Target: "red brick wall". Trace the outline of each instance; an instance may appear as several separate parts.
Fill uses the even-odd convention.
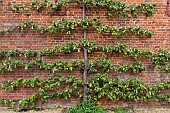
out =
[[[113,45],[124,42],[126,43],[127,47],[132,47],[136,46],[143,50],[150,49],[154,51],[158,51],[161,48],[169,50],[170,44],[170,17],[167,16],[165,12],[166,10],[166,0],[148,0],[152,2],[156,2],[156,12],[147,18],[144,14],[140,14],[139,17],[135,17],[122,18],[118,15],[111,17],[107,16],[106,9],[99,9],[97,12],[96,8],[87,5],[86,12],[86,18],[92,18],[94,17],[99,19],[105,24],[121,27],[122,26],[135,26],[137,25],[141,27],[149,30],[153,32],[153,36],[150,38],[140,38],[139,36],[129,35],[115,37],[110,35],[102,35],[91,29],[87,30],[87,40],[95,40],[97,45],[104,45],[108,44]],[[36,50],[43,49],[44,47],[51,48],[58,44],[63,44],[68,41],[72,40],[77,41],[83,38],[83,29],[78,28],[69,35],[62,33],[56,35],[42,34],[35,30],[27,29],[23,31],[16,30],[10,34],[0,35],[0,49],[17,49],[22,51],[27,49]],[[54,20],[58,20],[63,18],[72,19],[76,20],[82,18],[82,6],[75,4],[71,4],[71,3],[66,6],[67,11],[64,16],[59,16],[55,15],[52,11],[44,10],[40,13],[33,11],[19,13],[15,13],[10,10],[11,5],[16,4],[20,5],[25,2],[30,2],[33,0],[16,0],[16,2],[12,2],[13,0],[3,0],[0,4],[0,29],[4,29],[10,25],[15,24],[22,23],[27,20],[32,20],[36,23],[43,25],[47,24]],[[164,79],[169,80],[170,78],[169,74],[166,74],[158,70],[148,69],[138,74],[126,73],[119,74],[115,73],[111,73],[110,75],[119,77],[124,78],[132,78],[137,77],[144,81],[146,84],[151,85]],[[33,78],[35,74],[42,78],[46,78],[50,73],[43,71],[36,67],[25,71],[23,67],[19,67],[12,72],[8,72],[4,74],[0,73],[0,82],[9,79],[14,80],[18,78]],[[0,97],[3,98],[22,99],[20,98],[28,97],[32,94],[37,92],[37,89],[20,87],[14,91],[5,91],[0,89]],[[137,107],[168,107],[170,104],[160,103],[156,104],[153,102],[142,103],[124,102],[118,102],[114,103],[105,99],[101,99],[104,106],[120,105],[131,104]],[[60,53],[53,57],[43,57],[44,61],[50,62],[56,59],[68,60],[73,59],[83,59],[83,52],[79,53],[73,52],[75,53],[67,54]],[[108,54],[108,59],[112,59],[114,63],[119,64],[126,62],[134,62],[134,60],[121,55]],[[54,104],[62,106],[66,106],[73,105],[76,101],[76,99],[72,99],[68,100],[61,99],[56,101],[50,99],[47,103],[48,107]],[[66,72],[60,73],[66,76],[71,74],[81,79],[82,75],[79,70],[72,72]],[[145,2],[145,0],[120,0],[120,1],[129,5],[133,3],[139,4],[140,3]],[[89,54],[88,59],[93,59],[100,54],[100,56],[104,53],[98,52],[93,53],[95,54]],[[144,64],[148,64],[149,60],[141,59]],[[31,60],[31,58],[25,60]],[[59,13],[63,13],[62,11]]]

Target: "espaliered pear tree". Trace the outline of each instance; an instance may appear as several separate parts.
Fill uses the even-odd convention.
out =
[[[21,86],[23,87],[38,88],[38,93],[31,95],[30,97],[21,99],[17,101],[10,99],[6,99],[0,98],[0,104],[7,106],[14,107],[18,106],[20,108],[25,107],[30,108],[34,108],[38,99],[44,102],[51,98],[55,97],[68,99],[73,96],[85,101],[97,101],[103,97],[105,97],[113,101],[122,100],[131,100],[136,102],[141,101],[147,101],[148,99],[152,99],[157,102],[160,101],[170,102],[170,94],[164,94],[161,92],[170,88],[170,81],[166,81],[154,84],[155,85],[149,87],[136,78],[124,80],[117,78],[109,78],[107,73],[114,72],[126,72],[139,73],[147,68],[141,61],[138,61],[139,58],[146,58],[151,60],[152,68],[157,68],[164,71],[166,73],[170,73],[170,67],[168,63],[170,60],[170,55],[167,51],[162,49],[157,52],[153,52],[152,50],[142,50],[136,47],[132,47],[128,49],[124,43],[121,43],[114,46],[104,45],[100,46],[96,45],[95,41],[91,41],[87,40],[86,35],[89,28],[94,30],[101,34],[109,33],[114,36],[121,36],[127,33],[131,33],[133,35],[138,35],[141,37],[152,37],[152,31],[136,26],[119,27],[107,25],[105,25],[99,20],[95,18],[85,19],[85,12],[87,7],[92,6],[96,8],[103,8],[107,9],[108,16],[113,16],[118,14],[125,18],[131,15],[137,18],[141,12],[150,17],[154,12],[156,8],[156,3],[150,3],[132,4],[129,6],[117,0],[116,1],[110,0],[75,0],[71,1],[67,0],[58,0],[55,4],[50,2],[50,0],[43,0],[40,2],[35,0],[30,3],[25,3],[19,6],[17,5],[12,5],[10,9],[15,13],[24,13],[27,11],[36,11],[39,13],[44,13],[41,11],[48,9],[54,11],[60,10],[63,5],[67,5],[71,2],[83,6],[82,19],[74,20],[65,19],[63,20],[55,20],[46,26],[38,24],[32,20],[30,21],[26,21],[20,24],[11,26],[4,29],[0,30],[0,35],[4,35],[19,29],[22,31],[28,28],[39,31],[41,33],[49,35],[50,34],[65,33],[69,35],[77,27],[81,27],[84,32],[83,34],[84,38],[76,42],[71,41],[67,42],[63,45],[59,44],[52,48],[45,48],[41,50],[29,50],[20,51],[16,49],[12,50],[0,49],[0,58],[5,58],[9,59],[1,62],[0,69],[0,73],[5,73],[13,71],[16,67],[23,67],[27,70],[38,66],[41,70],[45,70],[51,73],[45,80],[41,79],[37,76],[31,79],[17,78],[19,79],[13,81],[7,80],[0,83],[0,88],[3,90],[17,90],[17,88]],[[107,55],[103,55],[92,60],[88,60],[87,55],[98,51],[113,54],[122,54],[132,58],[135,60],[134,64],[128,64],[116,65],[112,63],[112,60],[106,59]],[[71,60],[67,61],[60,59],[50,63],[44,63],[41,56],[52,56],[62,52],[68,54],[75,52],[81,52],[84,51],[84,59],[78,60]],[[71,75],[67,77],[58,75],[57,73],[65,71],[73,71],[77,69],[81,70],[83,77],[78,79],[76,77]],[[13,57],[35,57],[35,61],[26,61],[14,60]],[[99,73],[89,79],[87,74],[93,74]],[[63,89],[58,91],[54,89],[59,88],[62,86]]]

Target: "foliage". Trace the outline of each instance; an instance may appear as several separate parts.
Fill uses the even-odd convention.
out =
[[[90,79],[87,85],[87,91],[89,95],[88,98],[92,101],[98,101],[96,100],[103,98],[101,97],[106,97],[109,99],[113,101],[122,100],[131,100],[136,102],[141,101],[146,102],[147,100],[152,99],[157,102],[160,100],[164,100],[163,101],[169,102],[169,94],[160,94],[165,90],[166,90],[170,88],[170,81],[165,81],[158,83],[157,83],[150,87],[147,86],[139,80],[140,79],[135,78],[124,80],[122,80],[117,78],[113,78],[109,79],[107,74],[99,74],[91,78]]]
[[[122,3],[118,0],[115,1],[111,0],[75,0],[72,2],[80,4],[89,4],[95,7],[100,8],[100,7],[105,8],[108,10],[108,15],[111,16],[112,16],[117,13],[121,15],[123,18],[128,17],[128,13],[129,13],[133,16],[137,16],[140,14],[138,13],[143,13],[147,15],[152,15],[156,9],[156,3],[145,3],[145,2],[138,5],[137,4],[133,4],[128,7],[128,6],[125,5],[127,4]],[[45,8],[49,8],[53,10],[54,11],[58,10],[64,5],[69,4],[69,0],[58,0],[57,3],[53,4],[48,0],[44,0],[41,2],[37,2],[39,1],[35,0],[30,4],[32,9],[38,12],[40,12],[41,9]],[[16,5],[11,6],[11,10],[15,12],[26,11],[28,10],[28,6],[24,3],[21,7]],[[128,8],[128,11],[124,11],[127,9]]]
[[[152,36],[152,32],[143,28],[142,29],[138,26],[120,27],[120,28],[113,26],[106,25],[102,25],[102,22],[99,20],[95,18],[91,18],[93,19],[85,19],[87,20],[78,19],[77,21],[65,19],[64,20],[52,21],[50,25],[47,27],[41,25],[35,24],[32,20],[30,21],[26,21],[22,24],[20,24],[16,26],[11,26],[5,30],[0,30],[0,33],[7,33],[11,32],[14,28],[16,28],[22,31],[28,27],[29,27],[38,31],[41,33],[47,33],[45,32],[52,34],[56,34],[62,32],[66,32],[66,34],[70,34],[72,30],[73,30],[77,27],[82,27],[83,30],[85,30],[89,28],[93,28],[95,30],[99,33],[102,34],[106,33],[110,33],[114,36],[118,36],[123,35],[126,33],[131,33],[135,35],[140,35],[140,37],[147,36],[147,37],[151,37]]]
[[[83,84],[81,79],[77,79],[73,76],[69,76],[69,78],[65,78],[65,77],[51,75],[45,80],[41,80],[37,77],[35,77],[32,79],[27,79],[29,80],[19,78],[15,81],[11,82],[9,79],[5,84],[1,83],[1,88],[5,90],[15,90],[18,86],[22,85],[24,87],[35,87],[39,88],[39,90],[37,94],[34,94],[30,97],[19,100],[18,103],[17,103],[10,99],[0,99],[0,104],[7,105],[5,106],[9,105],[11,107],[16,107],[14,106],[23,107],[30,107],[34,108],[34,107],[36,100],[40,99],[42,101],[46,101],[50,98],[56,97],[60,98],[64,98],[66,99],[71,97],[72,96],[81,97],[81,93],[79,92],[78,87],[79,87]],[[47,91],[54,91],[56,87],[61,87],[61,85],[65,85],[68,84],[68,86],[66,86],[61,90],[57,92],[48,93]]]
[[[127,111],[119,108],[118,107],[114,107],[113,109],[114,113],[127,113]]]
[[[105,97],[115,102],[115,101],[124,100],[129,100],[137,102],[141,101],[145,102],[152,99],[152,100],[156,102],[160,101],[169,102],[170,98],[169,94],[163,93],[163,91],[168,90],[170,87],[170,81],[163,81],[159,83],[157,83],[152,86],[147,86],[142,82],[139,79],[135,78],[125,80],[118,78],[109,78],[107,74],[98,74],[93,77],[87,82],[85,83],[87,86],[88,101],[97,101],[102,98]],[[35,87],[39,88],[38,94],[34,94],[30,97],[19,100],[18,103],[17,103],[10,99],[0,99],[0,104],[13,107],[17,106],[22,107],[34,107],[36,100],[40,99],[40,100],[45,102],[46,101],[50,98],[56,97],[60,98],[64,98],[67,99],[73,96],[81,99],[82,95],[82,93],[79,89],[84,85],[84,83],[81,79],[77,79],[73,76],[69,76],[68,78],[64,77],[51,75],[45,80],[41,80],[37,77],[33,77],[35,78],[29,80],[21,79],[14,81],[7,80],[6,83],[1,83],[1,87],[5,90],[15,90],[18,86],[29,87]],[[57,92],[56,93],[54,88],[64,86],[62,85],[66,86],[64,88]],[[53,92],[48,92],[51,91]]]
[[[101,57],[96,57],[95,61],[89,61],[89,73],[92,73],[100,71],[101,72],[110,72],[114,71],[121,72],[126,72],[130,70],[134,73],[140,73],[138,72],[143,71],[147,68],[140,63],[142,62],[135,62],[133,65],[129,64],[124,64],[117,66],[118,65],[113,65],[111,60],[106,59],[106,56],[103,56],[103,58]]]
[[[66,0],[60,0],[56,2],[58,3],[53,4],[49,1],[51,0],[43,0],[40,2],[37,1],[39,0],[35,0],[29,5],[31,5],[31,9],[36,10],[34,11],[40,12],[41,9],[46,8],[50,8],[54,11],[60,9],[62,5],[66,4]],[[21,7],[16,5],[12,5],[11,8],[12,11],[17,12],[24,11],[28,11],[28,9],[29,9],[27,4],[25,2]]]
[[[74,107],[70,107],[70,108],[66,110],[66,113],[106,113],[103,108],[99,107],[101,106],[96,106],[92,103],[90,102],[86,102],[88,103],[84,103],[78,104],[78,105]]]
[[[90,41],[83,39],[75,43],[71,41],[63,45],[57,45],[51,49],[47,48],[40,50],[34,50],[36,51],[28,50],[21,51],[17,50],[0,50],[0,58],[6,57],[9,59],[2,61],[0,68],[0,72],[3,73],[11,71],[15,68],[19,67],[23,67],[27,70],[36,66],[41,69],[46,70],[54,74],[50,75],[46,80],[41,79],[37,76],[31,79],[27,79],[21,78],[13,81],[9,80],[4,81],[0,83],[0,87],[4,90],[15,90],[19,87],[29,87],[38,89],[37,93],[36,93],[31,96],[17,101],[17,102],[11,99],[6,99],[0,98],[0,104],[7,106],[14,107],[18,106],[19,108],[26,107],[30,108],[34,108],[37,100],[44,102],[51,98],[63,98],[67,99],[73,96],[82,99],[82,93],[81,89],[85,84],[87,88],[88,101],[97,101],[102,98],[107,98],[113,101],[124,100],[129,100],[137,102],[142,101],[154,100],[155,102],[162,101],[166,102],[170,102],[170,94],[163,93],[170,88],[170,81],[164,81],[157,83],[152,86],[147,86],[137,78],[127,79],[121,79],[116,77],[109,78],[107,73],[114,71],[119,72],[124,72],[131,71],[134,73],[138,73],[146,70],[146,66],[144,66],[141,61],[136,61],[140,58],[146,58],[151,59],[151,63],[153,67],[163,70],[167,73],[170,73],[170,68],[169,64],[170,56],[167,51],[162,49],[155,53],[150,50],[142,50],[136,47],[132,47],[127,49],[125,44],[121,43],[114,46],[110,45],[101,46],[97,46],[94,41]],[[17,29],[22,31],[29,28],[39,31],[41,33],[45,33],[54,34],[66,32],[66,34],[69,34],[78,27],[82,28],[82,30],[93,29],[102,34],[107,34],[109,33],[113,36],[120,36],[129,33],[136,35],[140,35],[140,37],[152,37],[152,32],[138,26],[121,27],[117,27],[108,25],[104,25],[101,21],[95,18],[84,20],[83,19],[73,20],[65,19],[56,21],[52,21],[48,26],[45,26],[37,24],[32,21],[26,21],[21,24],[7,28],[4,30],[0,30],[0,33],[9,33],[12,31]],[[135,61],[134,64],[130,64],[114,65],[110,59],[109,61],[105,55],[101,57],[97,57],[93,60],[88,60],[88,73],[96,73],[100,72],[102,74],[98,74],[92,77],[86,82],[71,75],[67,77],[55,75],[61,71],[74,71],[75,68],[80,68],[78,69],[84,70],[85,64],[85,60],[69,60],[71,61],[56,60],[50,63],[44,63],[42,60],[42,56],[46,55],[53,56],[58,53],[63,52],[67,54],[75,51],[80,53],[85,47],[88,51],[88,53],[93,53],[97,51],[121,54],[134,58]],[[108,15],[111,16],[118,14],[125,18],[129,16],[129,12],[133,16],[138,16],[140,12],[147,15],[151,15],[154,13],[156,5],[155,3],[151,4],[149,3],[133,4],[129,6],[129,7],[122,3],[118,0],[115,1],[111,0],[75,0],[72,2],[87,6],[91,6],[99,8],[104,7],[108,10]],[[11,10],[15,12],[26,11],[33,9],[38,12],[42,11],[45,8],[49,8],[54,11],[59,10],[63,5],[67,5],[69,2],[66,0],[58,0],[54,5],[48,0],[44,0],[40,2],[38,0],[34,0],[29,6],[26,2],[20,6],[15,5],[11,6]],[[106,113],[100,106],[96,106],[92,103],[82,103],[77,106],[69,108],[65,113]],[[34,61],[23,61],[12,59],[11,58],[16,56],[21,57],[34,57],[37,59]],[[113,108],[115,112],[125,112],[117,108]],[[56,88],[60,88],[61,89],[56,92]]]
[[[93,53],[99,51],[100,51],[112,54],[116,53],[123,54],[130,57],[135,58],[133,59],[146,58],[151,59],[151,67],[162,70],[169,74],[170,70],[169,65],[168,63],[170,59],[170,57],[169,53],[165,50],[161,49],[157,52],[153,52],[152,50],[142,50],[136,47],[131,47],[127,49],[125,44],[123,43],[116,44],[115,46],[107,45],[101,46],[97,46],[94,41],[90,41],[82,39],[80,41],[76,42],[70,41],[62,45],[59,44],[50,49],[46,48],[45,48],[41,50],[34,50],[36,51],[28,50],[20,51],[15,49],[13,50],[0,50],[0,56],[1,58],[6,57],[10,60],[8,61],[2,61],[2,64],[0,68],[0,72],[6,72],[11,71],[15,68],[19,66],[23,66],[26,69],[32,68],[33,66],[37,66],[45,70],[52,70],[53,73],[58,72],[62,70],[66,70],[73,71],[75,67],[76,68],[78,67],[83,68],[85,64],[86,63],[82,60],[71,60],[71,62],[63,61],[56,61],[50,64],[43,63],[41,59],[42,56],[47,55],[51,56],[55,55],[60,52],[63,52],[68,54],[75,51],[80,52],[84,49],[82,48],[87,48],[89,53]],[[88,65],[89,63],[89,67],[88,72],[91,73],[95,73],[100,71],[103,72],[110,72],[114,71],[121,72],[126,72],[130,70],[135,73],[146,70],[146,66],[142,65],[143,64],[139,61],[135,61],[135,64],[131,64],[113,65],[111,60],[107,59],[105,55],[101,56],[103,57],[96,57],[95,60],[89,60]],[[13,58],[14,56],[35,57],[38,59],[35,61],[28,62],[24,62],[16,60],[11,60],[12,56]]]

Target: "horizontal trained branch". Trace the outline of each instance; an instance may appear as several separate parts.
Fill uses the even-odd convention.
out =
[[[142,101],[146,102],[147,100],[151,100],[151,99],[156,102],[160,101],[169,102],[170,98],[169,94],[164,93],[164,91],[169,89],[170,87],[170,81],[163,81],[159,83],[157,83],[152,86],[147,86],[137,78],[127,79],[113,78],[109,78],[107,74],[98,74],[93,77],[89,79],[89,81],[85,84],[87,84],[87,88],[88,100],[91,101],[97,101],[103,97],[107,97],[109,99],[113,101],[122,100],[127,100],[136,101],[134,102]],[[44,86],[39,88],[39,92],[36,94],[34,94],[30,97],[18,100],[18,102],[13,101],[15,100],[9,99],[0,99],[0,104],[1,104],[12,107],[18,106],[19,108],[22,107],[34,107],[35,104],[37,99],[39,99],[43,102],[47,101],[50,98],[56,97],[61,98],[66,98],[66,99],[72,96],[77,96],[75,97],[81,98],[82,96],[78,88],[78,87],[82,87],[84,83],[81,79],[76,79],[75,77],[71,76],[67,78],[63,77],[59,77],[49,76],[48,79],[43,82],[43,80],[41,80],[36,77],[31,80],[19,79],[13,82],[9,81],[7,81],[6,86],[8,89],[15,85],[13,84],[17,84],[17,85],[21,84],[25,86],[25,85],[24,81],[28,81],[30,82],[26,83],[32,87],[40,80]],[[56,87],[60,87],[60,84],[69,84],[68,86],[67,86],[61,91],[51,93],[47,93],[49,89],[50,90],[54,90]],[[59,85],[53,85],[55,84],[59,84]]]
[[[31,10],[32,9],[38,12],[40,12],[41,9],[46,8],[50,8],[54,11],[59,10],[62,6],[66,4],[66,0],[60,0],[58,1],[54,4],[53,4],[48,0],[43,0],[40,2],[39,2],[36,0],[35,0],[30,4],[31,6],[31,8],[29,9],[28,3],[21,4],[23,5],[21,6],[13,5],[11,6],[11,10],[15,12],[26,11]]]
[[[118,0],[115,1],[111,0],[74,0],[73,3],[84,4],[88,4],[93,6],[97,8],[101,8],[99,7],[106,8],[108,11],[108,15],[111,16],[112,16],[117,13],[121,15],[123,18],[128,17],[129,12],[132,16],[137,16],[140,14],[138,13],[143,13],[147,15],[152,15],[156,9],[156,3],[143,3],[136,5],[138,4],[133,4],[128,7],[126,4],[122,3]],[[70,4],[69,0],[60,0],[53,4],[48,0],[44,0],[40,2],[37,1],[37,0],[33,0],[35,1],[31,2],[30,6],[26,5],[29,3],[25,3],[21,6],[13,5],[11,6],[11,10],[15,12],[26,11],[33,9],[34,10],[38,12],[39,12],[44,8],[49,8],[54,11],[58,10],[64,5]],[[29,8],[30,7],[32,8]]]
[[[17,29],[22,31],[28,27],[32,28],[30,29],[34,29],[36,30],[41,32],[39,33],[46,33],[46,32],[50,34],[55,34],[63,32],[66,32],[66,34],[70,34],[72,30],[73,30],[77,27],[82,27],[83,30],[85,30],[89,28],[93,28],[95,30],[99,33],[102,34],[107,33],[111,33],[112,36],[120,36],[125,34],[126,33],[131,33],[135,35],[140,35],[140,37],[147,36],[147,37],[151,37],[152,36],[152,32],[143,28],[141,28],[138,26],[120,27],[120,28],[113,26],[106,25],[102,25],[102,22],[99,20],[95,18],[91,18],[93,19],[85,19],[87,20],[78,19],[77,21],[65,19],[63,20],[54,21],[47,27],[37,24],[35,24],[32,20],[30,21],[26,21],[22,24],[17,25],[15,26],[11,26],[8,28],[4,30],[0,30],[0,33],[9,33],[17,28]]]
[[[35,104],[37,99],[39,99],[42,101],[47,101],[48,99],[53,97],[64,98],[66,99],[72,96],[75,96],[79,98],[82,97],[82,96],[78,88],[79,87],[81,87],[83,83],[81,82],[84,82],[80,79],[77,79],[73,76],[69,76],[68,78],[59,76],[51,75],[45,80],[40,80],[37,76],[32,79],[24,79],[20,78],[14,81],[7,80],[6,83],[1,83],[1,88],[5,90],[14,90],[20,85],[24,86],[25,87],[33,87],[33,88],[37,87],[39,88],[39,92],[37,94],[33,94],[31,97],[18,100],[18,102],[13,101],[15,100],[9,99],[0,99],[0,104],[7,105],[13,108],[14,107],[16,107],[16,104],[19,108],[22,107],[34,107]],[[60,85],[64,85],[66,87],[60,91],[52,93],[47,93],[44,91],[50,91],[48,90],[54,91],[55,89],[56,88],[62,86]]]
[[[106,56],[104,55],[101,57],[96,57],[94,61],[90,60],[89,61],[89,68],[88,72],[90,73],[94,73],[98,72],[102,73],[103,72],[120,72],[118,73],[123,72],[132,71],[134,73],[140,73],[138,72],[144,71],[146,70],[146,66],[142,65],[142,63],[138,61],[137,61],[133,64],[134,65],[130,64],[114,65],[111,60],[106,59]]]
[[[169,89],[170,87],[170,81],[163,81],[159,83],[157,83],[152,86],[147,86],[139,80],[140,79],[135,78],[124,80],[122,80],[117,78],[113,78],[109,79],[107,74],[99,74],[94,77],[91,78],[87,84],[87,91],[89,94],[89,100],[97,101],[103,97],[107,97],[109,99],[113,101],[124,100],[131,100],[136,102],[140,101],[144,101],[145,102],[150,99],[154,100],[156,102],[161,101],[170,102],[169,99],[170,101],[169,92],[168,94],[164,93],[164,91]]]
[[[73,83],[72,85],[75,90],[78,88],[78,85],[82,85],[82,81],[83,82],[81,79],[77,79],[73,76],[71,75],[67,78],[66,78],[62,76],[51,75],[45,79],[46,80],[41,79],[36,75],[34,78],[30,79],[28,79],[20,78],[14,81],[8,80],[5,81],[0,83],[0,88],[2,88],[4,90],[16,90],[17,87],[22,86],[24,87],[41,88],[45,90],[53,90],[57,87],[61,87],[59,86],[69,84]]]
[[[61,91],[50,93],[50,94],[46,92],[42,89],[40,88],[38,93],[36,94],[34,94],[30,97],[22,99],[17,102],[16,102],[11,99],[1,99],[0,97],[0,104],[2,104],[6,106],[8,106],[12,108],[17,107],[21,108],[24,107],[31,108],[35,108],[36,99],[37,101],[38,99],[43,102],[47,101],[50,98],[54,97],[61,98],[66,98],[64,99],[70,98],[73,94],[74,96],[73,91],[71,88],[72,87],[67,87],[65,88]],[[77,92],[79,92],[78,90]]]
[[[80,52],[83,48],[87,48],[89,54],[90,53],[91,53],[99,51],[105,52],[113,54],[123,54],[127,56],[131,57],[135,59],[142,58],[146,58],[151,59],[151,63],[152,67],[160,69],[168,73],[170,72],[170,66],[168,62],[170,61],[170,55],[167,50],[160,49],[159,51],[154,53],[152,50],[142,50],[137,47],[131,47],[128,49],[126,49],[126,45],[124,43],[120,43],[114,46],[108,45],[101,46],[97,46],[95,43],[95,41],[90,41],[82,39],[79,41],[74,43],[73,41],[70,41],[66,43],[62,46],[61,45],[57,45],[53,48],[50,49],[46,48],[45,48],[41,50],[27,50],[23,51],[13,50],[0,50],[0,57],[6,57],[10,59],[14,56],[23,56],[28,57],[33,56],[37,58],[38,59],[42,57],[44,55],[48,55],[52,56],[58,53],[59,52],[70,53],[75,51]],[[107,60],[108,66],[106,66],[106,67],[110,66],[110,68],[106,69],[104,65],[102,66],[104,67],[98,66],[97,67],[94,61],[90,61],[89,64],[89,69],[88,71],[89,73],[94,72],[101,69],[110,71],[117,70],[122,70],[122,69],[118,69],[117,66],[114,66],[108,63],[112,61]],[[5,64],[8,64],[7,62],[2,62],[6,65],[5,66],[4,68],[3,65],[0,69],[1,69],[1,72],[9,71],[16,67],[15,65],[21,66],[20,65],[20,64],[15,62],[9,65],[11,66]],[[75,62],[73,59],[74,65],[79,66],[81,67],[79,68],[83,68],[84,66],[84,62],[83,60],[78,63],[79,62],[75,60]],[[123,69],[124,70],[128,69],[133,70],[131,65],[129,65],[125,64],[121,66],[126,67],[126,69],[124,67]],[[32,67],[34,63],[26,63],[25,61],[25,64],[29,64],[29,66],[25,66],[25,68],[30,67]],[[99,58],[101,62],[99,63],[101,63],[106,60],[105,58],[101,60],[100,58]],[[145,70],[145,68],[141,65],[141,70]],[[65,67],[71,67],[67,65],[68,66],[65,65]],[[6,66],[8,66],[11,68],[7,68]],[[137,64],[138,64],[142,64],[138,62]],[[44,66],[47,67],[51,67],[49,66]],[[55,71],[53,72],[57,72],[59,71]],[[53,68],[56,66],[52,65],[54,66]]]
[[[82,60],[78,61],[74,60],[71,60],[71,62],[59,60],[55,60],[54,62],[50,63],[45,63],[40,59],[36,59],[36,61],[29,61],[31,62],[26,61],[12,60],[6,61],[2,61],[2,65],[0,67],[0,73],[3,73],[13,71],[13,69],[17,68],[18,67],[23,67],[27,70],[28,69],[33,68],[33,66],[36,66],[43,70],[45,70],[53,73],[57,73],[61,71],[73,71],[75,67],[76,68],[79,68],[84,65],[84,61]]]
[[[101,8],[105,7],[108,11],[108,15],[111,16],[112,16],[116,13],[120,14],[121,16],[125,18],[126,17],[128,17],[128,13],[129,13],[133,16],[137,16],[140,14],[138,13],[143,13],[147,15],[152,15],[156,9],[156,3],[146,3],[144,2],[138,5],[137,4],[133,4],[128,7],[125,3],[121,3],[120,0],[112,1],[114,0],[74,0],[80,4],[91,4],[91,5],[96,7],[98,8],[103,7]]]
[[[70,62],[61,60],[55,60],[54,62],[50,63],[43,63],[43,61],[39,59],[35,60],[37,61],[29,61],[31,62],[26,61],[12,60],[6,61],[2,61],[0,68],[0,73],[4,73],[13,71],[15,68],[20,67],[24,67],[27,71],[27,69],[34,68],[34,66],[36,66],[43,70],[45,70],[49,72],[56,73],[63,71],[74,71],[75,68],[84,69],[85,67],[85,61],[83,60],[71,60]],[[118,65],[114,65],[111,60],[106,59],[106,57],[96,57],[95,60],[89,60],[88,63],[88,73],[95,73],[100,71],[101,72],[114,72],[112,71],[119,72],[124,72],[131,71],[134,73],[139,73],[140,71],[144,71],[146,70],[146,66],[142,65],[142,63],[137,61],[132,65],[133,64],[126,64]]]

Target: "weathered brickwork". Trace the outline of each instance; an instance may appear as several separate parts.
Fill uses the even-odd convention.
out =
[[[137,25],[141,27],[149,30],[153,32],[153,36],[150,38],[146,37],[142,37],[142,38],[138,35],[127,34],[122,36],[113,36],[109,34],[98,34],[95,30],[91,29],[87,29],[87,40],[96,40],[96,45],[113,45],[124,42],[127,46],[127,48],[135,46],[143,50],[149,49],[156,52],[161,48],[169,51],[170,45],[170,17],[167,16],[165,12],[166,12],[167,0],[119,0],[123,3],[129,5],[133,3],[139,4],[143,2],[157,2],[156,10],[153,15],[149,16],[140,13],[138,17],[129,16],[128,18],[123,18],[119,15],[114,15],[113,17],[109,17],[105,8],[98,9],[94,7],[87,5],[86,8],[86,19],[97,18],[101,20],[105,24],[121,27],[126,26],[135,26]],[[36,23],[46,26],[50,23],[55,20],[68,19],[74,19],[72,20],[82,19],[82,6],[74,3],[67,4],[67,6],[63,6],[60,11],[55,12],[45,9],[38,13],[34,10],[18,13],[12,12],[9,8],[13,5],[20,5],[26,2],[32,2],[32,0],[0,0],[0,29],[4,29],[8,27],[12,24],[18,24],[22,23],[27,20],[32,20]],[[60,33],[53,35],[46,33],[41,34],[40,32],[27,28],[22,31],[16,29],[8,34],[0,34],[0,49],[17,49],[21,51],[29,49],[34,50],[39,50],[45,48],[51,48],[58,44],[62,45],[71,40],[76,42],[83,38],[83,29],[77,28],[68,35],[65,33]],[[170,74],[166,74],[158,69],[156,70],[149,68],[150,60],[146,59],[139,59],[148,67],[147,70],[136,74],[130,72],[126,73],[118,73],[114,72],[109,74],[110,77],[117,76],[121,78],[131,78],[138,77],[148,85],[150,86],[154,84],[163,80],[170,80]],[[42,70],[37,67],[30,69],[26,70],[22,67],[18,67],[11,72],[0,73],[0,81],[2,82],[6,80],[6,79],[15,80],[18,78],[32,78],[36,75],[44,80],[51,74],[47,71]],[[118,106],[116,105],[124,106],[129,104],[133,105],[138,108],[156,107],[160,108],[165,107],[169,107],[170,104],[166,103],[156,103],[152,101],[146,102],[140,102],[136,103],[127,101],[119,101],[115,103],[104,98],[100,100],[103,106],[109,107],[113,105]],[[5,91],[0,88],[0,98],[9,99],[7,98],[16,99],[21,99],[30,96],[38,91],[36,88],[30,88],[18,87],[17,90],[12,91],[12,90]],[[57,53],[54,57],[43,56],[43,62],[51,62],[55,60],[64,60],[68,61],[71,59],[84,59],[83,51],[79,52],[74,52],[69,54],[61,53]],[[73,97],[74,98],[68,99],[58,99],[54,98],[43,104],[44,107],[53,106],[51,105],[70,106],[75,104],[79,101]],[[106,53],[107,59],[111,59],[114,64],[119,64],[128,63],[133,64],[135,60],[132,58],[125,56],[121,54],[116,54]],[[73,75],[77,78],[82,78],[82,72],[77,68],[74,72],[61,72],[58,74],[64,76]],[[93,59],[98,56],[102,56],[103,52],[96,52],[92,54],[88,54],[88,59]],[[17,57],[14,59],[26,60],[30,61],[36,58]],[[93,75],[89,73],[88,77],[92,77]],[[5,60],[3,57],[0,61]],[[53,2],[55,1],[51,0]]]

